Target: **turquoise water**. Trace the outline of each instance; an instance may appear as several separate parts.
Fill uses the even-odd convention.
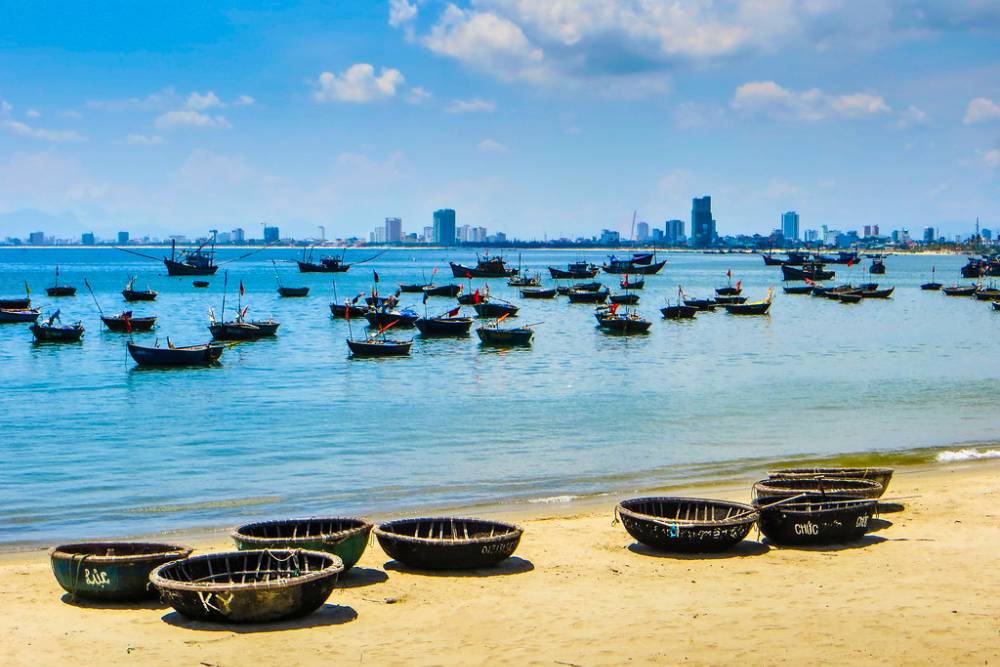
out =
[[[82,278],[89,278],[106,312],[126,307],[119,293],[130,273],[161,293],[156,302],[130,307],[160,317],[156,332],[135,337],[148,343],[169,335],[177,345],[205,342],[209,307],[221,310],[222,272],[207,290],[192,289],[191,278],[167,278],[161,264],[108,249],[26,249],[0,248],[0,296],[16,296],[28,280],[37,306],[61,308],[64,320],[82,319],[88,330],[80,344],[35,346],[25,325],[0,325],[0,357],[4,389],[0,394],[0,543],[36,543],[235,524],[245,519],[328,513],[405,513],[433,506],[540,499],[649,487],[688,479],[731,462],[994,441],[1000,430],[995,410],[999,316],[988,304],[918,290],[935,265],[940,282],[954,282],[964,257],[892,256],[879,283],[898,286],[893,299],[852,305],[781,293],[779,268],[764,266],[760,256],[671,254],[662,275],[649,277],[637,310],[656,320],[648,336],[619,337],[596,330],[591,306],[521,299],[503,280],[491,280],[492,292],[522,304],[520,322],[540,322],[532,348],[504,351],[482,349],[477,338],[415,340],[411,358],[361,361],[347,357],[348,324],[328,316],[333,290],[330,274],[297,274],[293,251],[269,250],[230,265],[228,309],[242,280],[253,315],[282,321],[277,339],[232,346],[217,369],[138,370],[126,356],[124,336],[104,332]],[[741,318],[720,312],[681,322],[660,320],[657,308],[683,284],[688,294],[707,297],[729,269],[743,282],[745,294],[761,298],[772,284],[778,292],[770,316]],[[434,250],[395,250],[335,278],[340,299],[371,288],[371,268],[381,273],[383,293],[440,268],[435,282],[451,280],[446,260],[472,261],[472,254]],[[531,270],[584,258],[600,263],[602,253],[527,251],[521,261]],[[75,299],[49,299],[44,294],[58,262],[64,281],[81,288]],[[278,259],[283,283],[313,288],[306,299],[279,299],[271,259]],[[454,300],[434,297],[429,310],[444,313]],[[403,295],[403,303],[422,311],[419,295]],[[351,250],[348,261],[369,257],[373,251]],[[227,249],[222,261],[245,252]],[[617,276],[599,277],[617,288]]]

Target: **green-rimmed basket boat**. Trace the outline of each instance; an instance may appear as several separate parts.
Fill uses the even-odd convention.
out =
[[[130,601],[157,598],[157,592],[149,583],[149,575],[156,567],[175,560],[188,557],[192,549],[172,544],[135,542],[92,542],[60,545],[50,550],[51,565],[56,579],[62,588],[72,595],[82,598],[111,601]]]
[[[312,517],[258,522],[239,526],[231,535],[239,550],[272,549],[300,549],[330,553],[339,557],[343,562],[345,572],[358,562],[366,548],[373,525],[363,518],[351,517]]]
[[[861,479],[875,481],[882,485],[882,492],[878,495],[883,495],[894,473],[894,469],[885,467],[814,467],[810,468],[787,468],[768,472],[769,477],[773,479],[800,478],[812,478],[823,477],[833,479],[838,478]]]

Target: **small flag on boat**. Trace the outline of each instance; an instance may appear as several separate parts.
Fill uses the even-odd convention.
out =
[[[497,325],[498,325],[502,322],[509,317],[510,313],[506,313],[502,315],[497,319]]]
[[[738,280],[736,284],[736,288],[738,291],[741,290],[742,280]]]
[[[379,275],[377,272],[378,271],[373,271],[373,275],[374,283],[379,283],[380,280]]]
[[[466,278],[471,280],[472,276],[471,272],[469,271],[467,271],[465,275]]]
[[[726,274],[728,279],[729,277],[731,280],[732,274],[731,269],[729,269]]]
[[[855,259],[852,258],[847,261],[847,266],[850,267],[857,263]]]
[[[432,271],[432,277],[437,274],[438,269],[436,266]]]
[[[616,314],[617,308],[618,310],[619,304],[615,303],[610,306],[609,311],[612,315]]]
[[[480,291],[478,288],[474,291],[472,299],[473,304],[477,304],[481,303],[481,298]]]
[[[814,281],[807,277],[806,278],[805,276],[804,281],[807,285],[814,286],[817,284]]]
[[[239,286],[239,292],[240,296],[246,295],[245,294],[245,289],[243,283],[241,279]]]
[[[460,307],[457,307],[448,312],[447,315],[449,317],[455,317],[459,314],[460,310]]]
[[[351,302],[349,302],[345,301],[345,311],[344,315],[346,321],[350,319],[350,314]],[[355,303],[357,299],[357,297],[356,296],[355,299]]]

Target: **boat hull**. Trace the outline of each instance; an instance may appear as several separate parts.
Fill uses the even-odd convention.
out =
[[[632,262],[613,263],[602,267],[605,272],[611,274],[626,274],[653,275],[658,273],[666,265],[667,259],[647,265],[639,265]]]
[[[530,344],[533,337],[533,330],[529,329],[501,329],[485,327],[480,327],[476,331],[478,337],[483,344],[500,346],[509,345],[517,346]]]
[[[168,276],[205,276],[214,275],[218,269],[218,265],[200,266],[196,266],[168,259],[163,260],[167,270]]]
[[[469,267],[451,262],[449,262],[454,277],[461,278],[508,278],[518,274],[518,270],[513,268],[501,268],[501,267],[486,269],[478,267]]]
[[[211,344],[174,348],[160,348],[134,345],[131,341],[128,345],[128,352],[139,366],[170,367],[208,365],[218,362],[224,350],[224,346]]]
[[[84,333],[84,328],[82,325],[70,326],[47,326],[37,323],[32,325],[31,330],[37,342],[79,342]]]
[[[309,287],[279,287],[278,292],[281,297],[292,298],[309,296]]]
[[[789,503],[771,508],[758,505],[760,515],[758,525],[762,533],[774,544],[793,546],[814,546],[846,543],[859,540],[866,534],[872,517],[876,513],[877,502],[873,500],[824,501],[818,497],[807,501]]]
[[[675,305],[673,306],[668,306],[660,309],[661,314],[663,315],[664,319],[691,319],[695,317],[699,309],[692,306],[680,305]]]
[[[553,279],[567,279],[571,280],[586,279],[592,279],[599,273],[599,267],[594,266],[586,270],[565,270],[550,266],[548,267],[550,274]]]
[[[539,288],[529,288],[521,290],[520,294],[523,298],[530,299],[551,299],[555,297],[557,293],[556,288],[547,289]]]
[[[365,318],[372,327],[381,328],[395,322],[394,327],[399,328],[413,328],[420,316],[398,313],[375,311],[368,311],[364,316]]]
[[[799,267],[787,264],[782,264],[781,267],[784,280],[802,280],[809,279],[815,281],[831,280],[836,275],[834,271],[824,269],[818,266]]]
[[[49,297],[68,297],[75,296],[77,289],[71,286],[56,286],[52,287],[46,288],[46,292]]]
[[[72,596],[88,599],[121,602],[157,598],[157,590],[148,585],[151,571],[161,565],[190,555],[192,549],[172,544],[126,542],[106,542],[102,543],[83,543],[60,545],[50,550],[50,561],[53,573],[60,586]]]
[[[9,323],[28,323],[37,321],[40,315],[40,311],[36,309],[32,310],[0,309],[0,324]]]
[[[469,334],[473,322],[473,318],[461,317],[456,318],[422,318],[417,320],[415,324],[422,336],[429,337],[438,337],[465,336]]]
[[[152,301],[156,299],[158,293],[150,290],[148,291],[122,290],[123,299],[128,302],[137,302]]]
[[[758,512],[752,506],[734,502],[677,497],[651,497],[625,500],[616,507],[616,513],[628,533],[639,542],[658,551],[686,553],[708,553],[725,551],[733,547],[746,537],[758,518]],[[690,516],[693,511],[695,519],[680,518]]]
[[[362,341],[355,341],[348,339],[347,342],[352,355],[356,356],[371,357],[388,357],[409,356],[413,341],[380,340]]]
[[[236,529],[231,535],[238,549],[242,551],[260,549],[302,549],[332,554],[340,558],[343,563],[345,572],[355,565],[364,553],[373,527],[367,520],[353,517],[309,517],[311,518],[267,521],[243,525]]]
[[[154,328],[157,317],[122,318],[120,317],[103,317],[102,315],[101,320],[110,331],[117,333],[140,332],[148,332]]]
[[[478,317],[483,318],[497,318],[505,315],[509,317],[516,317],[519,310],[517,306],[510,304],[491,302],[486,302],[473,305]]]

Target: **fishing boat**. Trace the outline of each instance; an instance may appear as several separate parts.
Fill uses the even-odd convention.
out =
[[[784,263],[781,267],[784,281],[799,281],[807,279],[818,281],[829,280],[835,277],[836,273],[834,271],[825,269],[822,264],[811,263],[804,264],[800,267]]]
[[[809,253],[797,251],[789,251],[787,254],[787,259],[782,262],[783,265],[801,266],[809,262]]]
[[[519,307],[511,303],[501,300],[490,300],[473,305],[478,317],[483,318],[515,317],[519,311]]]
[[[433,283],[413,283],[411,284],[399,284],[399,291],[402,293],[421,293],[425,291],[425,289],[433,287]]]
[[[869,273],[875,275],[881,275],[886,273],[886,267],[884,263],[884,257],[880,255],[876,256],[873,256],[873,260],[869,268]]]
[[[767,296],[764,300],[739,303],[726,303],[722,304],[728,313],[734,315],[763,315],[767,314],[771,305],[773,296],[773,290],[769,288]]]
[[[567,264],[567,269],[560,269],[549,265],[548,269],[553,279],[569,279],[573,280],[580,279],[589,279],[595,277],[600,270],[599,266],[583,261]]]
[[[272,319],[262,320],[247,320],[246,317],[249,306],[242,306],[242,297],[246,291],[241,280],[239,287],[239,298],[236,319],[229,321],[225,321],[225,312],[226,294],[228,283],[228,272],[226,272],[221,314],[222,321],[217,321],[214,310],[209,310],[209,329],[214,340],[225,341],[249,341],[275,336],[280,324]]]
[[[346,254],[346,247],[343,251],[341,257],[337,258],[329,257],[323,257],[318,262],[314,262],[312,257],[314,249],[313,245],[303,249],[303,255],[301,260],[296,260],[296,263],[301,273],[338,273],[348,271],[352,265],[343,261]]]
[[[583,290],[573,287],[568,291],[567,296],[570,303],[602,304],[606,302],[609,296],[609,291],[605,289],[601,289],[596,291],[587,290]]]
[[[848,304],[856,304],[861,302],[864,297],[862,292],[841,292],[839,293],[833,293],[834,298],[841,303]]]
[[[126,286],[122,291],[123,298],[128,302],[148,301],[152,301],[156,299],[158,293],[152,289],[140,290],[135,289],[136,276],[132,276],[129,280]]]
[[[699,309],[695,307],[682,304],[669,305],[659,309],[664,319],[690,319],[694,318]]]
[[[147,332],[153,329],[157,319],[155,316],[140,317],[134,317],[132,311],[123,311],[123,312],[110,316],[101,315],[101,319],[108,330],[117,333]]]
[[[0,309],[13,310],[17,310],[30,309],[31,305],[31,301],[30,297],[26,297],[22,298],[0,299]]]
[[[192,549],[174,544],[139,542],[86,542],[60,545],[49,551],[51,567],[56,580],[65,591],[75,598],[120,602],[154,599],[158,597],[158,591],[149,585],[149,577],[153,569],[166,563],[189,556]],[[86,570],[81,577],[81,569]]]
[[[628,274],[651,275],[657,274],[666,264],[668,260],[663,260],[659,262],[653,262],[647,265],[637,264],[630,259],[623,260],[610,256],[608,262],[601,266],[606,273],[613,274]]]
[[[983,286],[978,286],[973,296],[976,300],[985,301],[994,301],[1000,299],[1000,289],[997,289],[994,283],[987,287]]]
[[[807,284],[806,285],[784,286],[783,290],[785,294],[802,295],[807,294],[811,294],[814,288],[811,285]]]
[[[507,284],[512,287],[536,287],[541,285],[541,275],[537,272],[530,274],[523,272],[521,265],[521,256],[519,252],[518,257],[518,268],[517,275],[509,277]]]
[[[965,285],[959,285],[955,285],[950,287],[944,287],[942,290],[946,296],[963,297],[973,296],[977,289],[977,285],[973,284]]]
[[[428,296],[451,297],[453,298],[458,296],[464,289],[463,285],[459,284],[445,284],[447,285],[433,286],[434,285],[423,288],[423,293]]]
[[[737,296],[741,294],[742,290],[742,281],[738,280],[735,286],[731,283],[732,274],[731,270],[727,270],[727,285],[722,287],[716,288],[715,292],[717,296]]]
[[[282,285],[281,279],[277,269],[276,261],[272,260],[272,264],[277,284],[277,290],[280,296],[284,298],[297,298],[306,297],[309,292],[309,287],[294,287]]]
[[[716,305],[723,305],[742,304],[748,301],[746,297],[739,295],[716,295],[715,299]]]
[[[364,317],[367,313],[369,309],[366,305],[349,302],[340,304],[335,301],[330,303],[330,308],[332,317],[345,319],[350,318]]]
[[[624,279],[620,281],[620,286],[622,289],[633,290],[640,290],[644,288],[645,283],[645,279],[639,279],[634,281],[630,281],[627,274]]]
[[[985,256],[981,258],[969,257],[966,265],[962,267],[961,273],[964,278],[974,278],[996,276],[1000,276],[1000,257],[987,257]]]
[[[196,288],[202,289],[209,287],[210,283],[208,281],[196,280],[191,283]]]
[[[779,266],[785,263],[786,261],[772,255],[771,253],[762,255],[764,262],[765,266]]]
[[[486,256],[480,259],[477,254],[477,263],[475,267],[469,267],[453,262],[449,262],[454,277],[463,278],[508,278],[518,274],[518,269],[507,267],[504,258],[501,256],[492,257]]]
[[[233,623],[256,623],[277,621],[307,615],[322,606],[333,591],[338,577],[344,571],[344,564],[339,557],[327,553],[297,549],[283,550],[256,550],[205,554],[173,561],[158,567],[150,574],[149,580],[160,593],[161,598],[181,614],[194,620]]]
[[[46,288],[47,295],[50,297],[67,297],[76,295],[77,288],[69,285],[59,285],[59,277],[60,273],[58,265],[55,271],[55,283],[53,286]]]
[[[447,517],[394,520],[380,524],[374,531],[380,546],[388,556],[409,567],[430,570],[465,570],[493,566],[510,557],[516,550],[524,530],[515,525],[495,520]]]
[[[535,299],[551,299],[555,297],[558,289],[554,288],[528,287],[521,290],[520,293],[522,298]]]
[[[52,315],[41,322],[36,322],[32,324],[31,329],[33,335],[38,342],[76,342],[80,340],[84,332],[84,327],[80,321],[78,321],[70,325],[65,325],[57,324],[60,320],[60,310],[56,310]]]
[[[601,282],[593,281],[592,282],[576,283],[567,288],[566,293],[572,290],[590,292],[596,292],[604,289],[604,286]]]
[[[881,289],[866,289],[862,290],[861,295],[866,299],[887,299],[891,297],[894,292],[895,286],[887,288]]]
[[[423,337],[439,337],[462,336],[468,335],[473,323],[473,318],[459,316],[460,308],[456,308],[439,317],[424,317],[417,320],[415,325]]]
[[[210,344],[178,347],[173,345],[168,338],[167,347],[163,348],[156,346],[152,347],[137,345],[130,341],[127,345],[128,352],[137,364],[141,366],[185,366],[208,365],[217,363],[225,349],[224,345]]]
[[[610,303],[614,304],[631,305],[635,305],[639,303],[640,299],[639,295],[627,293],[623,294],[619,294],[609,295],[608,299]]]
[[[737,502],[681,497],[644,497],[625,500],[618,504],[615,513],[629,534],[640,543],[659,551],[689,553],[705,553],[725,551],[735,546],[747,536],[759,517],[759,511],[752,506]]]
[[[848,543],[861,539],[866,533],[877,510],[877,501],[872,499],[842,499],[826,498],[820,495],[810,495],[800,500],[778,503],[753,503],[760,513],[758,524],[761,533],[771,542],[778,545],[812,546]]]
[[[386,357],[409,356],[412,344],[412,340],[407,341],[383,338],[373,336],[365,340],[357,340],[347,339],[348,346],[353,356],[360,357]]]
[[[199,245],[196,249],[183,251],[178,255],[176,248],[176,240],[171,241],[171,257],[162,259],[169,276],[195,276],[214,275],[220,267],[214,262],[215,252],[216,234],[214,231],[212,237]]]
[[[647,333],[651,326],[651,322],[646,320],[636,313],[627,309],[623,313],[618,313],[618,304],[614,304],[610,307],[598,309],[594,314],[600,328],[610,332],[624,334]]]
[[[683,298],[683,305],[695,308],[698,311],[714,311],[717,306],[719,305],[715,299],[687,298]]]
[[[328,553],[341,559],[345,572],[355,565],[365,551],[373,525],[365,519],[356,517],[311,517],[304,518],[263,521],[243,525],[232,531],[231,536],[239,550],[276,549],[301,549]]]
[[[932,266],[932,270],[931,281],[921,285],[921,290],[928,291],[937,291],[941,289],[943,285],[935,280],[935,275],[936,267]]]
[[[503,314],[495,319],[492,323],[482,325],[475,330],[482,344],[503,346],[512,345],[530,345],[534,332],[530,325],[520,327],[505,329],[500,328],[500,324],[511,315]]]
[[[40,315],[40,310],[36,309],[0,309],[0,324],[11,323],[28,323],[35,322]]]
[[[405,308],[401,310],[397,310],[386,307],[369,309],[364,315],[370,326],[378,328],[383,327],[393,322],[400,328],[413,328],[420,316],[417,312],[410,308]]]

